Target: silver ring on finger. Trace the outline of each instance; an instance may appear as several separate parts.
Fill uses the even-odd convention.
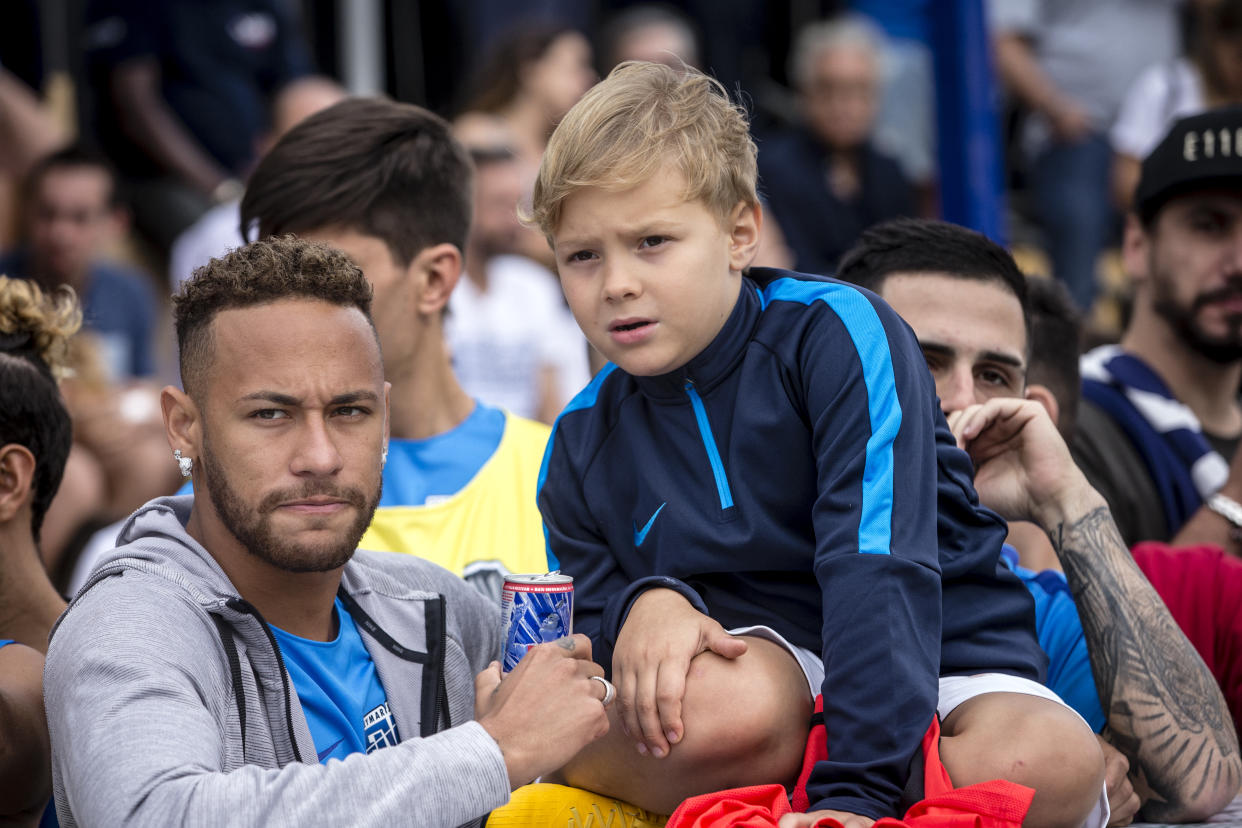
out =
[[[600,676],[590,676],[589,678],[602,684],[604,688],[605,692],[603,699],[601,700],[602,704],[605,708],[609,706],[615,698],[616,694],[616,688],[610,681]]]

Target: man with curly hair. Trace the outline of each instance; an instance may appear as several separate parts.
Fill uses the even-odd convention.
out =
[[[557,767],[608,728],[603,701],[612,697],[582,635],[535,647],[503,681],[498,666],[500,622],[495,605],[453,574],[418,557],[355,550],[380,499],[381,472],[388,457],[390,398],[371,310],[372,288],[346,255],[325,246],[280,236],[244,247],[201,268],[174,299],[183,388],[165,387],[161,399],[167,437],[182,473],[194,479],[195,494],[153,500],[133,515],[121,532],[120,546],[102,561],[52,632],[44,681],[56,803],[60,825],[314,824],[454,826],[473,822],[507,800],[511,789]]]

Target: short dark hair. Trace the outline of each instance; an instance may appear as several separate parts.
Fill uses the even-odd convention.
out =
[[[68,340],[81,324],[82,314],[72,290],[64,286],[52,295],[44,294],[34,283],[0,276],[0,445],[16,444],[27,448],[35,458],[31,504],[32,534],[37,542],[47,509],[60,486],[72,441],[71,420],[60,393],[56,378],[64,371],[68,353]]]
[[[884,281],[893,274],[941,274],[956,278],[997,282],[1018,298],[1028,333],[1028,352],[1030,348],[1030,312],[1026,279],[1009,252],[982,234],[952,223],[927,219],[900,218],[875,225],[864,232],[856,244],[842,257],[836,276],[880,294]]]
[[[109,184],[107,196],[107,205],[111,207],[119,205],[122,201],[118,175],[115,167],[106,155],[86,144],[73,144],[47,154],[35,162],[25,176],[23,186],[23,193],[28,201],[33,196],[48,174],[56,170],[73,169],[88,169],[100,171],[107,177]]]
[[[326,245],[298,239],[292,236],[280,236],[260,240],[239,248],[198,268],[173,297],[173,308],[180,358],[180,368],[183,386],[192,397],[201,399],[204,377],[212,355],[210,323],[220,311],[258,306],[284,299],[301,298],[318,300],[342,307],[356,307],[375,328],[371,319],[372,288],[360,269],[343,253]]]
[[[397,263],[407,266],[422,249],[445,242],[464,249],[472,212],[472,168],[467,154],[443,119],[420,107],[374,98],[344,100],[306,119],[287,133],[260,162],[250,178],[241,204],[242,228],[258,225],[260,237],[338,227],[382,239]]]
[[[1028,382],[1046,386],[1056,398],[1059,408],[1058,429],[1068,442],[1074,433],[1080,394],[1079,357],[1081,353],[1082,329],[1081,317],[1064,284],[1057,280],[1044,277],[1033,277],[1028,280],[1028,296],[1030,300]]]

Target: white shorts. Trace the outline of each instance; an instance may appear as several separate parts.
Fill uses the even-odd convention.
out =
[[[984,673],[968,676],[940,676],[937,712],[942,721],[961,704],[977,696],[994,692],[1008,692],[1036,696],[1058,703],[1067,709],[1072,710],[1055,692],[1043,685],[1021,677],[998,673]],[[786,649],[797,661],[807,682],[812,699],[820,693],[824,678],[824,668],[821,656],[807,649],[792,644],[770,627],[758,625],[734,628],[726,631],[733,635],[746,635],[766,639]],[[1106,828],[1110,815],[1106,783],[1099,799],[1081,828]]]

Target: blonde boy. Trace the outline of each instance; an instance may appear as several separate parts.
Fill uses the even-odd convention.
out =
[[[922,735],[938,709],[943,720],[943,759],[957,785],[1004,776],[1037,789],[1028,824],[1078,826],[1100,803],[1103,760],[1087,725],[1038,684],[1045,665],[1033,633],[1030,596],[998,561],[1006,525],[976,501],[968,459],[953,444],[917,343],[907,327],[874,295],[833,280],[750,267],[763,221],[755,190],[755,151],[744,116],[716,82],[696,72],[632,62],[619,67],[569,112],[552,137],[536,184],[533,219],[551,240],[565,297],[587,337],[611,362],[560,416],[544,459],[539,496],[551,563],[576,577],[576,629],[589,635],[618,688],[617,727],[563,770],[564,780],[667,813],[684,795],[757,782],[790,782],[799,765],[811,697],[824,693],[829,759],[818,764],[807,787],[814,813],[789,817],[781,826],[808,826],[827,813],[856,828],[898,812]]]

